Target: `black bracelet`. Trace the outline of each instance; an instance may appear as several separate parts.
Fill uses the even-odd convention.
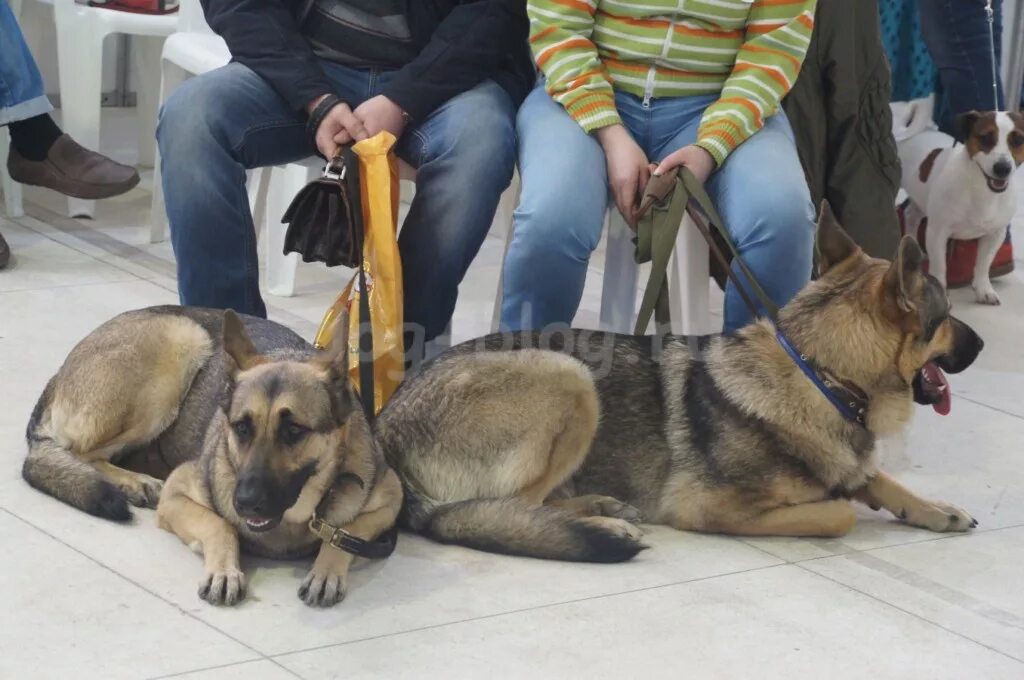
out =
[[[317,148],[316,141],[316,135],[319,128],[323,121],[331,110],[338,105],[344,103],[340,98],[332,94],[328,94],[317,105],[310,114],[307,123],[307,128],[314,148]]]

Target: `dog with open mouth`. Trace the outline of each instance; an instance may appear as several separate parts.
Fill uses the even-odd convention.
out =
[[[945,287],[947,245],[948,239],[967,240],[979,239],[972,284],[977,302],[996,306],[1000,300],[990,281],[990,267],[1006,235],[1006,228],[1015,214],[1020,188],[1017,169],[1024,163],[1024,114],[1012,112],[971,112],[960,115],[956,120],[959,133],[957,140],[935,129],[925,129],[900,142],[898,148],[903,171],[901,184],[911,201],[907,214],[907,223],[912,230],[925,216],[928,221],[925,243],[930,273]]]
[[[629,559],[643,548],[637,520],[691,531],[760,536],[842,536],[855,525],[852,501],[887,510],[905,523],[935,531],[968,531],[978,522],[955,504],[921,498],[879,468],[878,440],[902,432],[911,420],[915,400],[948,414],[951,396],[945,376],[970,367],[984,345],[979,335],[950,313],[950,303],[939,281],[923,272],[923,252],[912,238],[904,237],[894,263],[867,257],[845,233],[826,205],[820,215],[816,245],[819,276],[779,311],[777,325],[764,318],[729,336],[715,337],[701,357],[693,355],[685,338],[670,336],[661,339],[579,330],[491,335],[456,347],[429,362],[398,389],[376,423],[384,454],[405,485],[405,501],[399,523],[436,540],[494,552],[570,561],[615,562]]]
[[[330,348],[318,352],[287,328],[267,320],[208,309],[170,306],[150,308],[123,313],[98,327],[73,349],[41,396],[26,428],[29,448],[22,475],[34,487],[90,514],[120,522],[132,518],[128,506],[156,507],[157,522],[203,556],[205,568],[198,595],[212,604],[234,605],[245,597],[245,579],[239,561],[240,551],[281,560],[317,556],[297,593],[310,606],[331,606],[345,598],[349,568],[355,556],[386,557],[394,546],[394,527],[402,496],[399,480],[386,463],[348,377],[347,313],[340,316]]]

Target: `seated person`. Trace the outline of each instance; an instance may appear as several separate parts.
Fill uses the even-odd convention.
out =
[[[267,316],[259,289],[255,232],[245,190],[246,169],[297,162],[318,152],[329,158],[343,145],[388,130],[398,138],[397,155],[417,169],[417,193],[399,239],[405,283],[405,320],[430,340],[444,331],[455,307],[458,285],[489,230],[500,196],[511,180],[515,159],[514,114],[535,77],[526,46],[527,18],[518,0],[475,0],[470,2],[377,0],[208,0],[204,5],[208,22],[226,41],[234,58],[232,64],[188,81],[172,95],[161,113],[157,134],[162,160],[162,175],[181,302]],[[311,114],[323,118],[316,130],[307,130]]]
[[[6,126],[10,134],[11,148],[6,163],[11,178],[18,183],[49,188],[69,196],[86,199],[108,198],[128,191],[140,182],[136,170],[82,147],[62,131],[48,114],[53,109],[46,95],[40,73],[9,4],[4,0],[0,5],[0,126]],[[0,269],[8,264],[10,253],[7,244],[0,234]]]
[[[515,218],[515,231],[505,264],[502,324],[507,329],[542,328],[551,323],[571,323],[580,301],[590,254],[599,242],[609,194],[628,221],[635,219],[636,204],[655,161],[659,171],[682,165],[688,167],[706,186],[741,254],[774,302],[784,304],[809,280],[812,264],[814,212],[789,123],[778,106],[797,76],[811,36],[815,1],[781,2],[766,0],[704,3],[694,1],[678,12],[676,2],[644,0],[588,3],[530,0],[531,47],[545,79],[529,94],[517,117],[522,197]],[[747,309],[730,284],[725,295],[725,332],[731,332],[751,321]]]

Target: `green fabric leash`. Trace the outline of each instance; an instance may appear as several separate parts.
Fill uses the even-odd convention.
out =
[[[667,332],[671,319],[667,275],[669,262],[675,247],[677,236],[685,214],[689,214],[709,245],[710,251],[717,257],[752,312],[757,313],[757,308],[749,298],[746,291],[729,269],[728,264],[714,240],[708,225],[716,230],[732,255],[733,261],[740,268],[768,316],[774,321],[778,310],[744,263],[725,228],[723,222],[702,185],[686,167],[673,170],[660,176],[652,176],[645,190],[637,226],[635,261],[639,264],[651,261],[652,267],[634,330],[635,335],[644,335],[652,315],[656,323],[656,334]]]

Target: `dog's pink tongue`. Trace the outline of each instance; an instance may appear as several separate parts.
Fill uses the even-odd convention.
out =
[[[944,416],[949,414],[951,410],[951,389],[948,381],[942,370],[937,367],[934,363],[928,363],[924,369],[927,373],[928,377],[932,384],[940,386],[941,399],[933,405],[933,409],[939,414]]]

